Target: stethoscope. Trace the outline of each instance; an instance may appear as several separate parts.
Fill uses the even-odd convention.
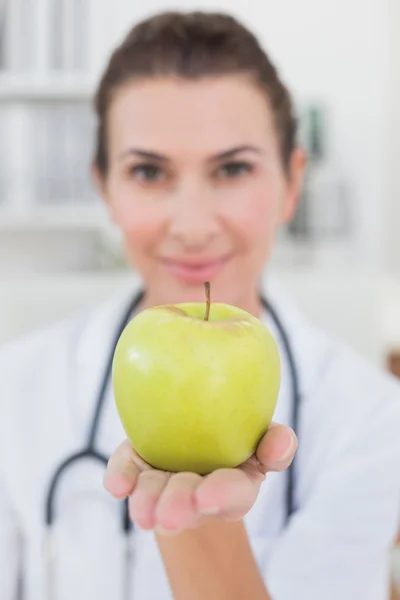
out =
[[[113,359],[116,346],[121,335],[126,326],[139,306],[144,296],[144,291],[140,291],[133,298],[124,312],[116,330],[105,365],[97,397],[86,444],[82,450],[66,458],[57,468],[51,478],[45,502],[45,524],[46,528],[45,549],[47,600],[53,600],[55,596],[54,567],[55,554],[52,536],[52,531],[55,520],[55,504],[58,488],[62,478],[68,470],[79,462],[87,459],[92,460],[106,468],[109,458],[96,450],[96,444],[102,412],[106,398],[106,393],[111,376]],[[291,379],[292,394],[291,413],[291,426],[297,432],[299,417],[300,397],[299,378],[291,346],[284,326],[274,307],[260,294],[260,301],[263,307],[270,315],[280,335],[288,363]],[[124,600],[130,600],[130,571],[129,566],[132,558],[131,553],[130,534],[133,527],[132,522],[129,516],[128,499],[122,503],[121,520],[121,529],[124,534],[125,544],[125,558],[126,562],[124,588]],[[286,524],[295,510],[294,485],[294,460],[287,472],[287,483],[285,501],[285,522]]]

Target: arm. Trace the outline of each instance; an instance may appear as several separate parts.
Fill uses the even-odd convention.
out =
[[[105,477],[105,488],[116,498],[129,497],[130,515],[142,530],[154,530],[175,600],[225,600],[271,600],[266,590],[256,562],[253,557],[243,520],[257,498],[260,486],[268,471],[285,471],[292,461],[297,447],[297,439],[290,428],[273,424],[259,444],[256,454],[236,469],[221,469],[203,477],[194,473],[168,473],[153,469],[141,460],[127,440],[119,446],[110,459]]]
[[[209,520],[197,529],[187,530],[175,536],[157,535],[157,540],[175,600],[220,600],[226,598],[233,600],[270,600],[251,550],[248,538],[242,521],[229,523],[217,520]]]

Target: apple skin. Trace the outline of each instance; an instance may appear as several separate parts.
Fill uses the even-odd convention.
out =
[[[260,440],[269,427],[276,407],[280,386],[281,368],[278,347],[268,328],[258,319],[241,309],[227,304],[212,303],[209,320],[204,321],[205,303],[182,303],[174,305],[158,306],[144,310],[129,322],[119,340],[114,354],[112,374],[115,400],[119,416],[126,433],[137,453],[154,468],[172,472],[186,471],[206,474],[220,468],[233,468],[243,463],[254,453]]]

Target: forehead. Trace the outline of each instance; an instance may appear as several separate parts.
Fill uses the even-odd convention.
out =
[[[133,145],[168,153],[185,149],[193,148],[210,152],[249,143],[265,146],[275,140],[272,117],[267,95],[248,79],[240,76],[204,79],[191,81],[170,78],[129,82],[117,91],[110,108],[108,118],[108,134],[111,153]]]

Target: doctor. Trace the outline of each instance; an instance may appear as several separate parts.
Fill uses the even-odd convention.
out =
[[[396,532],[400,493],[400,397],[398,385],[302,319],[289,300],[274,285],[259,286],[260,277],[272,251],[279,226],[291,218],[298,198],[305,165],[304,153],[296,147],[296,126],[289,94],[273,65],[250,33],[232,18],[215,14],[164,14],[137,25],[111,57],[95,97],[99,126],[93,177],[123,235],[128,260],[141,275],[142,285],[91,311],[3,348],[0,359],[0,600],[16,600],[18,591],[25,600],[57,599],[212,600],[387,600],[389,587],[388,552]],[[153,470],[141,461],[126,441],[114,405],[107,368],[121,319],[152,305],[203,299],[203,282],[211,279],[214,300],[236,304],[265,321],[277,337],[283,360],[283,381],[274,425],[262,441],[255,456],[239,469],[216,472],[204,478],[191,473],[173,475]],[[49,508],[49,485],[65,460],[88,447],[88,435],[93,456],[81,455],[57,481]],[[122,497],[129,497],[130,518],[121,523]],[[51,524],[51,538],[44,537],[46,521]],[[105,400],[101,410],[96,412],[100,395]],[[104,462],[111,455],[103,484]],[[280,318],[273,319],[272,305]]]

